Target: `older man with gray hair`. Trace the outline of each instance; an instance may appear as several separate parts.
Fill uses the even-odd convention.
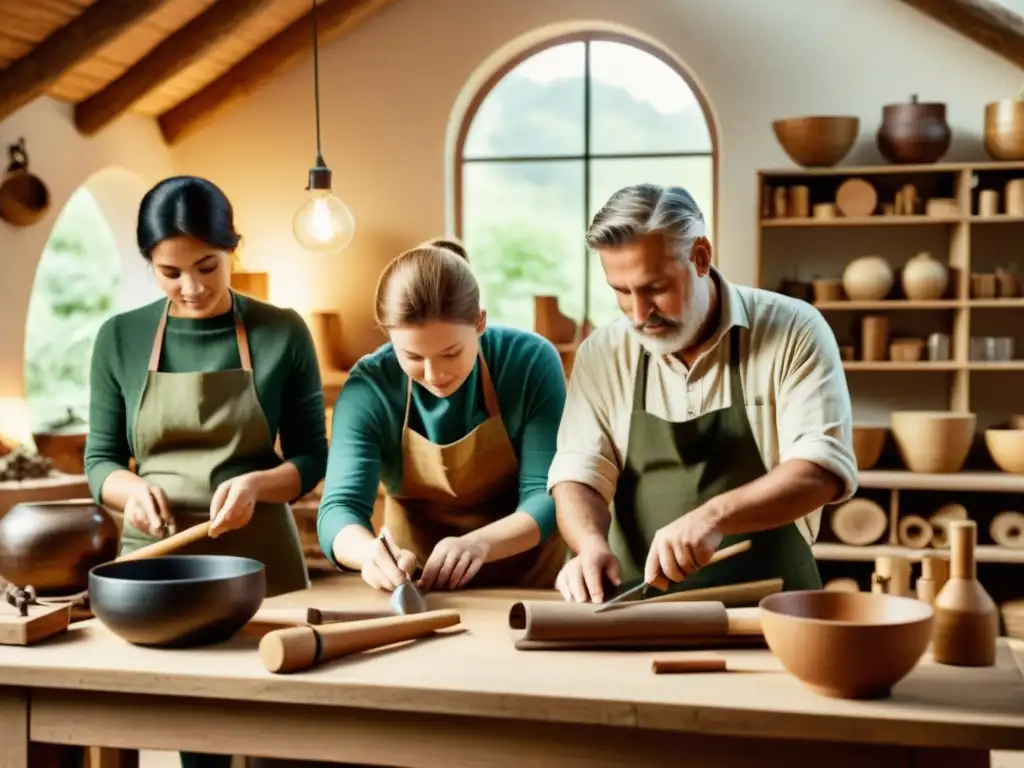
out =
[[[586,243],[596,251],[625,317],[594,332],[577,350],[548,486],[555,500],[560,531],[575,554],[558,576],[557,587],[567,601],[600,603],[625,581],[655,583],[671,591],[779,578],[786,590],[821,588],[821,579],[810,546],[818,534],[822,505],[848,499],[856,490],[858,475],[852,447],[851,403],[836,340],[821,314],[807,303],[768,291],[730,284],[714,266],[703,214],[686,189],[640,183],[617,191],[594,217]],[[748,539],[752,544],[746,552],[704,567],[717,549]]]

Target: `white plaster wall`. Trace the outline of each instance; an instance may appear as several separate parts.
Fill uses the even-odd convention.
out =
[[[24,136],[30,158],[30,169],[48,185],[52,204],[46,217],[31,227],[19,228],[0,221],[0,256],[3,260],[0,309],[0,379],[0,397],[21,397],[23,390],[24,325],[37,264],[53,225],[71,194],[90,178],[95,184],[89,186],[113,226],[128,276],[121,291],[123,305],[131,305],[151,290],[133,243],[135,210],[146,188],[173,171],[171,151],[163,142],[153,120],[132,116],[119,120],[92,139],[81,136],[75,127],[70,106],[42,97],[0,123],[0,143],[6,153],[6,146]]]
[[[335,191],[353,208],[358,228],[353,246],[339,257],[313,257],[303,254],[292,240],[289,217],[302,200],[306,171],[314,157],[311,64],[308,58],[176,148],[175,157],[182,171],[208,174],[225,186],[238,208],[250,262],[272,269],[274,298],[301,308],[341,307],[352,356],[379,341],[371,327],[369,295],[381,266],[402,248],[445,230],[450,119],[465,87],[499,63],[490,57],[500,48],[513,49],[559,26],[627,29],[657,42],[688,66],[705,89],[717,117],[721,152],[719,203],[719,259],[729,277],[740,282],[753,280],[755,173],[759,168],[790,165],[769,129],[772,118],[807,113],[851,113],[862,117],[862,143],[846,162],[880,162],[873,139],[884,103],[906,100],[914,92],[923,100],[946,100],[956,139],[948,159],[977,157],[984,102],[1018,93],[1023,74],[1011,64],[895,0],[634,0],[515,0],[396,0],[395,4],[322,49],[322,100],[325,158],[335,171]]]

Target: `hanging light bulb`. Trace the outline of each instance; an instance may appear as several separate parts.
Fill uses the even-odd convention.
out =
[[[331,171],[323,165],[322,160],[318,157],[317,167],[310,169],[307,201],[298,209],[293,219],[293,233],[298,242],[305,248],[312,251],[325,253],[343,250],[351,243],[355,232],[355,221],[350,209],[339,199],[331,193]]]
[[[292,227],[295,238],[307,250],[324,253],[341,251],[351,243],[355,232],[355,221],[350,209],[342,201],[332,194],[332,173],[323,160],[321,149],[319,90],[318,41],[316,15],[316,0],[312,0],[314,84],[317,154],[315,166],[309,171],[309,180],[306,188],[309,194],[307,201],[298,209],[293,218]]]

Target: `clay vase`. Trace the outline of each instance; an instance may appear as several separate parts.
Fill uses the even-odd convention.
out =
[[[901,280],[903,291],[907,298],[911,300],[932,300],[939,299],[944,295],[949,283],[949,270],[944,264],[927,252],[922,252],[909,259],[902,271]]]
[[[986,104],[984,115],[984,147],[989,156],[998,161],[1015,161],[1024,160],[1024,89],[1016,99],[1006,99]]]
[[[842,279],[844,292],[851,301],[874,301],[884,299],[892,288],[895,279],[891,266],[883,257],[873,255],[858,258],[850,262],[844,270]]]
[[[942,103],[919,103],[917,95],[912,95],[909,103],[903,103],[884,105],[882,112],[882,122],[876,136],[878,148],[885,159],[894,164],[920,164],[937,162],[948,150],[951,142],[952,134],[946,119],[946,105]]]
[[[117,523],[107,510],[89,500],[75,501],[25,502],[16,505],[0,518],[0,577],[19,587],[32,585],[40,595],[60,595],[74,593],[88,588],[88,571],[95,566],[112,560],[118,555],[119,531]]]
[[[950,576],[934,600],[935,620],[932,641],[932,654],[936,662],[959,666],[994,666],[996,654],[996,640],[999,630],[999,616],[996,604],[977,579],[975,552],[977,537],[977,525],[973,520],[951,521],[948,530],[950,549]]]

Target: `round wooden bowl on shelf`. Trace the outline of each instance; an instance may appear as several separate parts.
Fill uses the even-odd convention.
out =
[[[986,446],[995,464],[1004,472],[1016,474],[1024,474],[1024,429],[987,429],[984,436]]]
[[[853,429],[852,442],[858,470],[870,470],[878,461],[880,457],[889,433],[889,427],[859,424],[854,424]]]
[[[973,442],[978,417],[975,413],[936,411],[893,411],[891,415],[891,428],[894,439],[903,461],[911,472],[944,474],[957,472],[963,467]]]
[[[876,593],[823,590],[778,592],[759,601],[759,613],[766,643],[787,671],[816,693],[835,698],[857,699],[882,698],[890,695],[892,687],[913,669],[924,653],[931,638],[934,612],[929,604],[915,599]]]
[[[1004,99],[986,104],[984,116],[984,144],[986,152],[994,159],[1000,161],[1015,161],[1024,160],[1024,91],[1021,97],[1014,99]]]
[[[781,147],[793,162],[805,167],[827,167],[836,165],[848,154],[858,136],[860,123],[858,117],[850,116],[803,116],[780,119],[772,122],[772,128]]]

